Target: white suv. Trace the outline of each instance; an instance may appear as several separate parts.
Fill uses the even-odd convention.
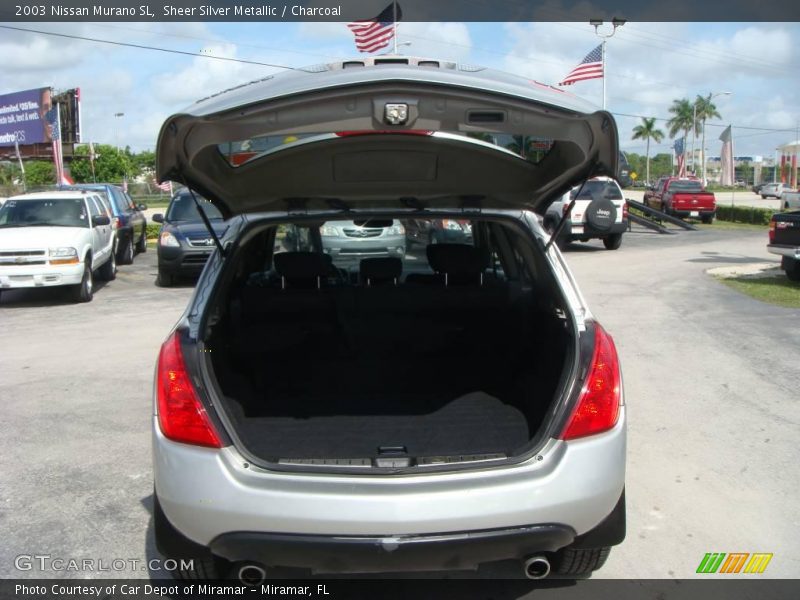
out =
[[[575,187],[560,199],[552,203],[547,210],[542,224],[548,232],[553,233],[568,209],[571,201],[577,197],[568,219],[559,236],[557,242],[561,247],[572,241],[587,241],[594,238],[601,238],[607,249],[614,250],[620,247],[622,240],[622,234],[627,230],[627,205],[618,182],[609,177],[596,177],[579,186]]]
[[[114,253],[115,233],[111,226],[108,208],[97,194],[80,191],[50,191],[10,197],[0,208],[0,290],[50,286],[71,286],[72,299],[79,303],[92,300],[94,270],[106,281],[116,277],[116,264]]]

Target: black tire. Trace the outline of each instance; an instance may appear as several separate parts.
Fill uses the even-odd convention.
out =
[[[171,287],[174,283],[174,276],[159,270],[156,281],[156,285],[160,287]]]
[[[90,302],[93,297],[93,276],[90,258],[85,259],[85,267],[81,283],[77,285],[72,286],[71,293],[72,301],[80,303]]]
[[[796,260],[786,260],[785,263],[784,270],[786,275],[789,280],[794,281],[800,281],[800,261]]]
[[[144,253],[147,251],[147,247],[146,228],[142,233],[142,234],[139,240],[137,241],[135,251],[136,249],[136,253]]]
[[[117,258],[117,263],[124,265],[128,265],[133,263],[135,252],[134,244],[132,238],[129,237],[123,242]]]
[[[622,241],[622,233],[615,233],[603,238],[603,244],[607,250],[614,250],[618,249],[621,245]]]
[[[762,199],[767,199],[767,195],[761,194]]]
[[[701,216],[701,222],[704,224],[712,224],[714,219],[715,214],[704,214],[702,215]]]
[[[117,274],[116,257],[112,251],[109,258],[103,266],[99,269],[98,273],[101,278],[106,281],[111,281],[115,279]]]
[[[602,548],[584,549],[575,549],[567,548],[563,549],[557,553],[552,563],[552,572],[559,575],[578,576],[585,576],[602,567],[606,561],[610,553],[611,547],[600,547]]]
[[[615,204],[608,198],[595,198],[588,205],[584,213],[584,217],[586,222],[594,231],[602,233],[610,231],[617,219],[617,209]]]

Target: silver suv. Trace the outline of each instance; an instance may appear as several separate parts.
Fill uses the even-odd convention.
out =
[[[164,122],[158,141],[158,179],[181,181],[214,204],[231,223],[207,264],[185,312],[161,348],[156,372],[153,429],[156,543],[164,556],[187,559],[178,577],[234,577],[252,585],[262,582],[274,567],[304,568],[315,574],[470,569],[491,561],[517,560],[525,577],[582,576],[600,567],[625,534],[625,465],[626,423],[620,366],[612,338],[593,317],[563,258],[539,223],[548,205],[585,179],[616,173],[619,140],[613,116],[573,96],[508,75],[442,61],[395,57],[376,57],[292,71],[208,97]],[[446,218],[466,222],[472,235],[458,242],[415,246],[404,256],[362,257],[356,274],[343,272],[325,251],[324,230],[364,220],[376,228],[423,220],[431,227]]]

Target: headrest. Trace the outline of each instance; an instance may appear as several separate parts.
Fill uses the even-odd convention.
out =
[[[484,270],[483,260],[479,251],[473,246],[465,244],[433,244],[427,246],[426,251],[430,267],[437,273],[445,273],[449,275],[477,275]]]
[[[275,270],[283,277],[292,280],[314,279],[318,277],[326,277],[330,271],[332,260],[330,256],[326,254],[311,252],[282,252],[274,255],[273,259]]]
[[[371,283],[392,281],[398,279],[401,275],[403,266],[401,260],[396,257],[374,257],[362,259],[359,266],[360,275],[360,279]]]

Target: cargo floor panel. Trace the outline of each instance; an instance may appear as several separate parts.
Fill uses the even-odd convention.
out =
[[[430,410],[436,403],[430,398],[421,397],[375,398],[369,399],[350,396],[344,407],[336,397],[318,398],[316,403],[328,404],[329,410],[317,412],[310,410],[306,416],[237,416],[237,430],[245,445],[254,455],[276,459],[305,459],[372,458],[378,456],[380,447],[405,447],[408,456],[416,457],[498,453],[511,453],[529,441],[530,433],[525,415],[519,410],[484,392],[471,392]],[[337,405],[335,413],[329,409]]]

